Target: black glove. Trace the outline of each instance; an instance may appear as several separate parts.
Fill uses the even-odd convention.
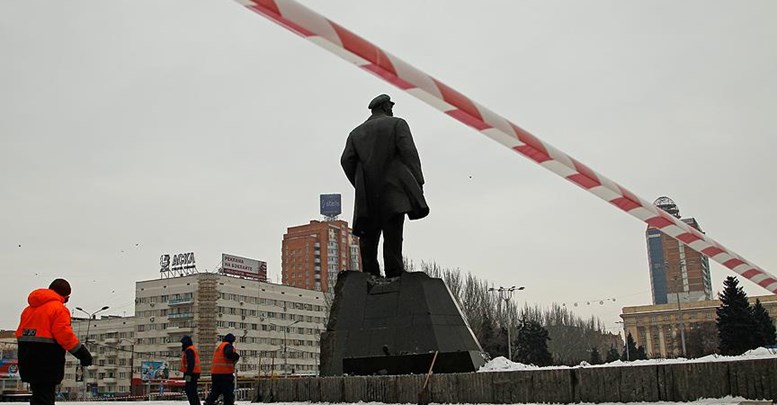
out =
[[[184,378],[185,382],[191,382],[192,380],[192,375],[188,374],[185,374]]]
[[[80,360],[80,364],[85,367],[92,365],[92,356],[86,346],[82,344],[80,348],[73,355]]]

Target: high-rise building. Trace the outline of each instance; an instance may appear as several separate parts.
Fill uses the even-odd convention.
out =
[[[352,235],[352,231],[346,221],[340,220],[319,221],[313,220],[308,224],[299,226],[289,227],[283,237],[282,246],[282,281],[285,285],[325,292],[334,284],[337,274],[343,270],[352,270],[361,271],[361,262],[358,245],[358,238]]]
[[[663,304],[681,302],[703,301],[713,299],[709,266],[709,261],[706,256],[687,247],[681,242],[665,234],[655,227],[648,226],[646,234],[653,304]],[[703,232],[695,218],[680,218],[679,210],[674,202],[669,197],[660,197],[655,201],[654,205],[679,219],[696,230]]]

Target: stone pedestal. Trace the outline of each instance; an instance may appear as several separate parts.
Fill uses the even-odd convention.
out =
[[[481,348],[447,287],[441,279],[432,278],[421,272],[405,273],[400,277],[392,279],[376,278],[366,273],[351,271],[346,271],[339,274],[327,329],[321,339],[321,376],[426,373],[430,367],[434,351],[439,352],[434,369],[435,373],[466,372],[474,371],[484,364]]]

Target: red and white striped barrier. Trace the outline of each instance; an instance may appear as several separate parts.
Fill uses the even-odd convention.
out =
[[[773,293],[777,294],[777,278],[703,234],[569,156],[448,86],[328,19],[292,0],[236,0],[241,4],[403,90],[507,147],[517,152],[631,215],[658,229]]]

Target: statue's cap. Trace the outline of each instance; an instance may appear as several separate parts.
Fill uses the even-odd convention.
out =
[[[391,105],[394,105],[395,103],[391,101],[390,96],[389,96],[385,94],[380,94],[372,100],[369,104],[368,108],[370,109],[374,109],[387,102],[391,103]]]

